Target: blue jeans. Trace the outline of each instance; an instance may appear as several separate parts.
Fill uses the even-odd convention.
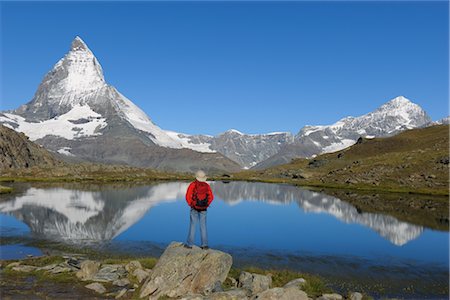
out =
[[[202,248],[204,246],[208,246],[207,232],[206,221],[207,211],[198,211],[192,208],[191,207],[190,214],[190,226],[188,234],[187,243],[187,245],[192,246],[194,245],[196,226],[199,219],[200,221],[201,244]]]

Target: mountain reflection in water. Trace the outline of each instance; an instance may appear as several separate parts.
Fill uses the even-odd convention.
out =
[[[98,241],[107,241],[113,239],[132,226],[142,218],[151,208],[159,204],[178,201],[183,201],[188,182],[172,182],[146,186],[137,186],[129,188],[108,188],[97,190],[85,190],[66,188],[43,188],[31,187],[23,193],[8,201],[0,203],[0,212],[12,216],[28,225],[34,235],[65,241],[87,240]],[[222,201],[233,206],[245,201],[257,201],[275,205],[284,205],[295,203],[306,213],[323,213],[331,215],[346,223],[356,223],[370,228],[395,245],[401,246],[420,236],[423,231],[423,227],[402,222],[391,216],[371,213],[359,213],[355,207],[337,198],[322,193],[304,190],[294,186],[260,183],[233,182],[229,183],[212,182],[211,186],[216,196],[216,201]]]

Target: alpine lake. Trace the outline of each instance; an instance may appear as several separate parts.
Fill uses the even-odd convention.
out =
[[[362,291],[374,297],[398,297],[410,299],[449,299],[449,239],[448,222],[442,226],[431,226],[428,221],[407,222],[391,214],[369,212],[324,191],[310,190],[290,185],[242,182],[218,182],[210,182],[215,198],[207,214],[209,246],[230,253],[233,257],[233,265],[237,267],[255,267],[267,269],[285,269],[319,275],[336,291]],[[12,183],[13,194],[0,195],[0,259],[14,259],[47,254],[62,246],[74,249],[89,249],[103,253],[123,254],[133,256],[159,256],[171,241],[185,242],[189,224],[189,209],[184,198],[189,182],[165,182],[148,185],[136,184],[35,183]],[[198,245],[200,236],[198,231],[196,237]],[[407,200],[410,195],[401,195]]]

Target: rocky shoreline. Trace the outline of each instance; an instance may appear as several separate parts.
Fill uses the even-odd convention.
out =
[[[238,274],[232,274],[230,270],[232,266],[232,257],[227,253],[213,249],[203,250],[197,247],[190,249],[184,248],[182,243],[173,242],[166,249],[154,266],[135,260],[116,262],[90,260],[80,255],[36,258],[13,261],[3,262],[1,268],[1,281],[2,299],[15,299],[16,293],[27,294],[27,290],[19,282],[30,282],[31,278],[37,278],[34,288],[28,290],[29,295],[40,295],[50,299],[55,297],[55,290],[59,291],[59,295],[66,293],[64,297],[68,298],[79,297],[86,299],[183,299],[189,300],[250,299],[318,299],[323,300],[330,299],[369,299],[360,293],[354,292],[344,296],[336,293],[330,293],[328,289],[322,293],[319,289],[311,290],[311,284],[305,278],[295,278],[281,284],[275,284],[270,273],[266,275],[242,271]],[[12,288],[13,282],[17,282],[17,289]],[[42,285],[53,287],[45,290]]]

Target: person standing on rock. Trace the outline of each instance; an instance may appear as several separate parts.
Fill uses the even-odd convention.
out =
[[[195,175],[196,180],[191,183],[188,188],[186,194],[186,200],[190,208],[190,223],[187,242],[184,246],[191,249],[194,243],[196,226],[197,222],[200,221],[201,245],[201,249],[208,249],[207,227],[206,226],[207,209],[213,200],[214,196],[210,187],[206,181],[207,177],[204,171],[198,170]]]

